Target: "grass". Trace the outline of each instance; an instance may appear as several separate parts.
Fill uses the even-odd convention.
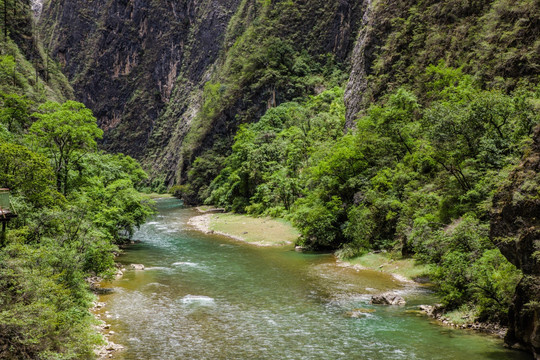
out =
[[[421,265],[415,264],[415,259],[405,258],[396,258],[389,253],[369,253],[364,255],[347,260],[346,262],[354,265],[358,265],[368,269],[380,271],[387,273],[400,275],[410,280],[417,278],[427,276],[429,272],[429,267],[426,265]]]
[[[458,325],[462,325],[470,323],[475,319],[474,311],[465,307],[462,307],[462,308],[445,313],[444,315],[448,320],[454,324]]]
[[[142,197],[145,199],[150,199],[167,198],[172,198],[172,195],[170,194],[149,193],[148,193],[141,193]]]
[[[297,240],[299,233],[290,223],[282,219],[262,218],[256,218],[245,215],[233,214],[216,214],[211,217],[209,225],[210,230],[229,235],[247,242],[265,246],[282,245],[293,243]]]

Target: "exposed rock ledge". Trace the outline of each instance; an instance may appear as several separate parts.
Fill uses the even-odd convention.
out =
[[[389,293],[384,293],[386,294],[373,295],[371,300],[371,304],[390,305],[405,305],[406,301],[400,296],[395,294]]]

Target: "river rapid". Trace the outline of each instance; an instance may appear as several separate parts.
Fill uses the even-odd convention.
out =
[[[275,248],[256,247],[222,237],[195,232],[186,222],[196,214],[195,210],[183,208],[177,199],[162,199],[157,201],[159,213],[135,234],[134,239],[143,241],[131,247],[118,260],[122,264],[141,263],[147,268],[143,271],[127,271],[124,277],[104,286],[114,287],[115,291],[100,298],[107,305],[100,310],[102,318],[111,325],[111,340],[124,346],[125,350],[115,354],[114,359],[334,359],[475,359],[506,360],[531,359],[527,354],[504,349],[502,341],[490,336],[440,326],[415,311],[417,305],[435,302],[433,295],[426,289],[401,283],[389,275],[373,271],[360,271],[339,266],[332,255],[297,253],[290,246]],[[369,305],[370,295],[393,289],[407,300],[407,305],[403,307]],[[346,313],[359,308],[366,314],[359,318],[352,318]]]

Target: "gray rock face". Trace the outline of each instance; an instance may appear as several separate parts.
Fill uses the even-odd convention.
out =
[[[367,89],[368,80],[367,77],[370,72],[371,62],[371,57],[373,50],[372,42],[375,42],[373,31],[370,27],[372,8],[372,0],[364,0],[364,5],[365,11],[362,20],[361,29],[352,56],[352,67],[350,76],[345,93],[345,102],[347,106],[346,111],[346,125],[349,129],[353,126],[353,122],[361,109],[362,100]]]
[[[104,2],[99,0],[79,1],[75,0],[47,1],[40,19],[40,27],[52,55],[60,62],[73,85],[78,99],[92,109],[104,134],[103,147],[116,152],[122,152],[141,159],[145,153],[150,135],[161,112],[167,108],[170,101],[182,101],[178,117],[191,107],[189,95],[206,82],[205,73],[214,63],[221,49],[226,27],[241,0],[171,1],[151,1],[141,0],[131,1],[115,0]],[[160,140],[166,144],[168,139],[182,131],[182,127],[163,132]],[[180,83],[181,91],[172,95]]]
[[[369,0],[363,0],[363,7],[365,11],[362,18],[362,22],[358,36],[351,59],[351,71],[345,93],[346,115],[346,127],[351,129],[354,125],[354,121],[360,117],[381,90],[382,89],[374,89],[370,83],[369,76],[374,75],[373,64],[377,56],[382,52],[381,48],[395,29],[392,24],[392,19],[398,18],[407,17],[407,12],[411,4],[406,2],[393,0],[384,0],[384,4],[379,1]]]
[[[38,18],[41,14],[41,13],[43,6],[43,0],[31,0],[31,8],[33,12],[35,17]]]
[[[395,294],[387,293],[386,294],[374,295],[372,297],[371,302],[372,304],[389,305],[405,305],[406,301],[400,296]]]

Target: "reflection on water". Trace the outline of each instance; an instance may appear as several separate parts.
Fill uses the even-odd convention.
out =
[[[529,359],[525,354],[505,350],[500,340],[466,331],[449,329],[434,324],[422,316],[406,311],[434,299],[427,291],[409,286],[403,286],[390,276],[372,271],[358,271],[337,266],[331,255],[296,253],[290,248],[259,248],[238,243],[219,236],[209,236],[192,231],[186,223],[194,210],[181,208],[175,199],[158,200],[159,214],[134,236],[143,242],[133,246],[118,260],[124,264],[143,263],[147,269],[143,271],[128,271],[123,278],[114,282],[115,292],[101,297],[105,303],[106,319],[115,333],[111,340],[125,346],[126,350],[116,355],[116,359],[499,359]],[[394,289],[408,300],[407,307],[384,307],[368,305],[370,294]],[[352,318],[347,313],[360,308],[361,316]]]

